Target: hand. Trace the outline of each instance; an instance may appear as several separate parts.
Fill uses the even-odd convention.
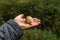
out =
[[[22,17],[25,17],[23,16],[25,15],[21,14],[17,16],[17,18],[16,16],[14,20],[17,24],[18,22],[18,25],[22,28],[20,29],[25,29],[38,26],[40,23],[41,25],[41,21],[37,18],[33,18],[33,22],[34,23],[30,24],[25,23],[26,19]]]

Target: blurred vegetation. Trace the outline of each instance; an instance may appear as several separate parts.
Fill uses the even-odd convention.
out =
[[[60,40],[60,0],[0,0],[0,25],[1,25],[10,19],[12,19],[16,16],[22,13],[26,16],[29,15],[33,16],[31,17],[36,17],[40,19],[41,19],[41,25],[38,26],[38,27],[26,30],[24,30],[24,34],[22,38],[19,40]]]

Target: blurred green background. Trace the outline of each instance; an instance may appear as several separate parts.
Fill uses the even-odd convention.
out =
[[[10,19],[12,19],[18,15],[22,13],[26,16],[30,15],[30,16],[39,18],[41,21],[41,25],[37,26],[37,27],[25,30],[23,30],[23,34],[24,33],[21,39],[19,40],[60,40],[60,0],[0,0],[0,25],[1,25]]]

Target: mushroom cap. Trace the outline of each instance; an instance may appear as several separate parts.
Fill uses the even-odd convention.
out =
[[[33,18],[31,16],[27,16],[26,18],[26,22],[30,24],[33,22]]]

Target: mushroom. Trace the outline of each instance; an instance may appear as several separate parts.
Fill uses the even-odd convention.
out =
[[[32,24],[33,20],[34,19],[30,16],[27,16],[26,19],[26,23]]]

